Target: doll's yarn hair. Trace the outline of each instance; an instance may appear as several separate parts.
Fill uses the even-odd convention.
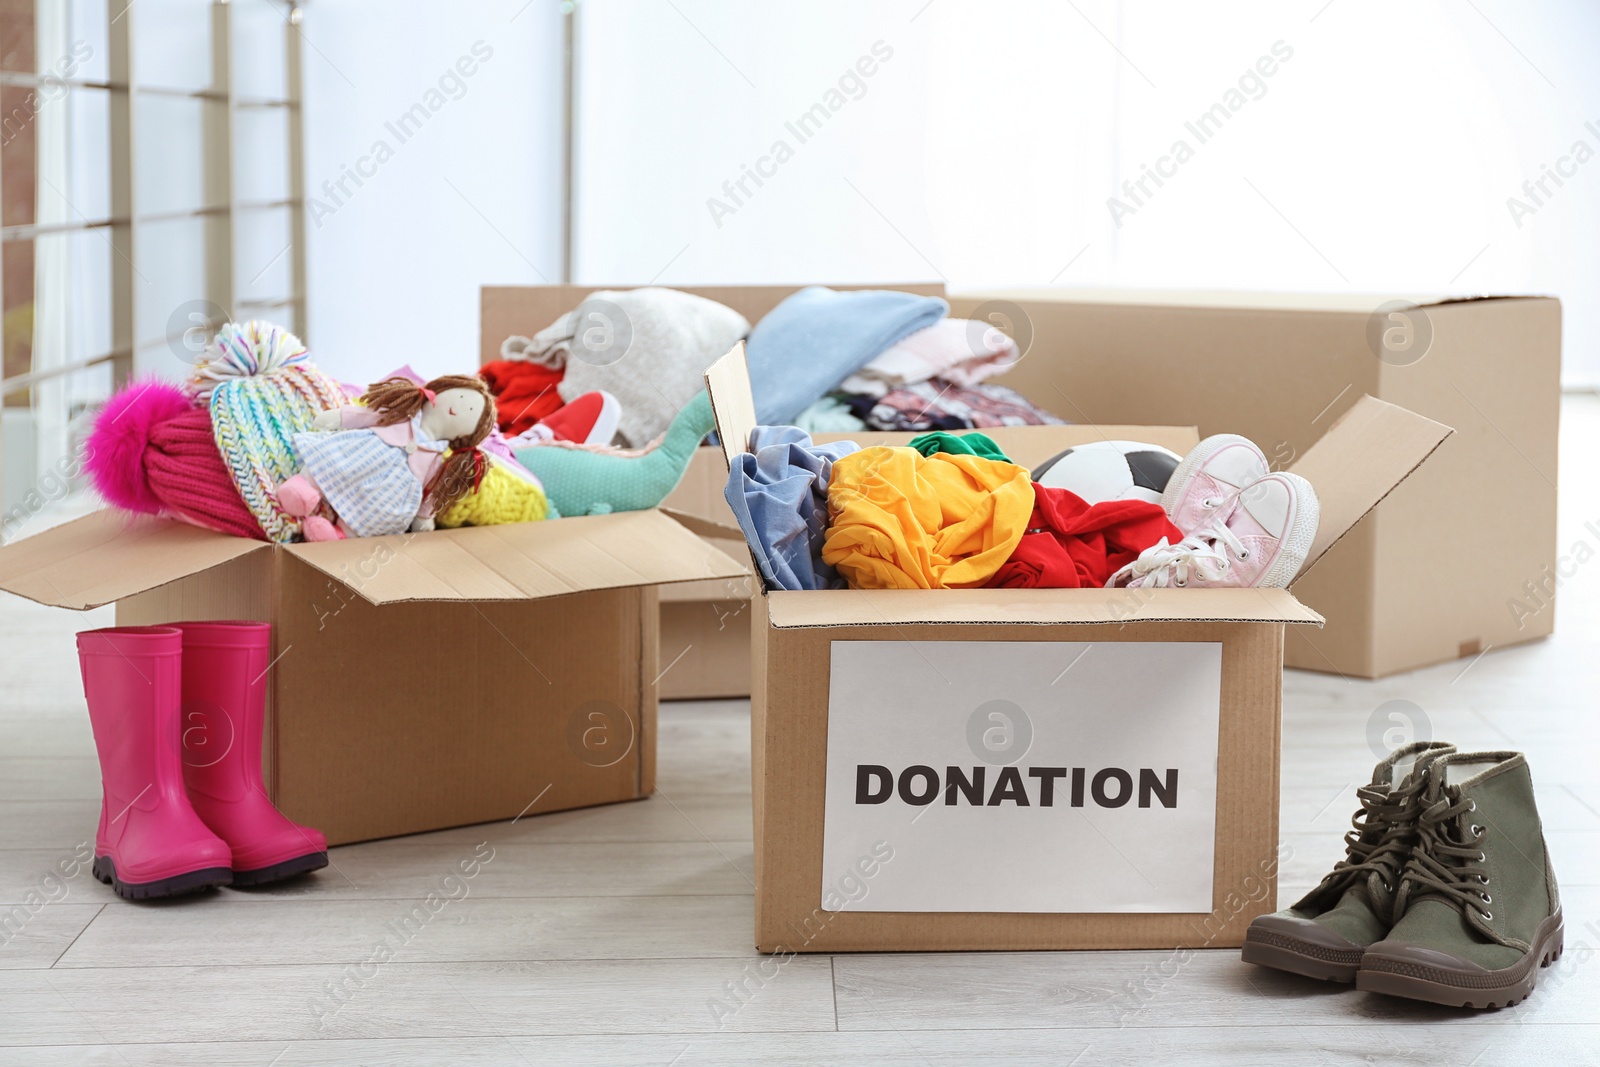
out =
[[[436,513],[445,511],[473,489],[484,459],[476,450],[496,427],[496,410],[493,396],[484,382],[474,376],[446,375],[430,380],[422,388],[407,378],[393,377],[369,386],[361,401],[370,410],[378,412],[377,426],[386,426],[408,421],[421,411],[428,398],[424,392],[436,394],[449,389],[472,389],[484,397],[484,407],[472,432],[448,441],[450,452],[425,490],[431,499]]]

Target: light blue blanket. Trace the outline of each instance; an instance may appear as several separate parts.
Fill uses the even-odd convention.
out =
[[[802,411],[898,341],[937,322],[949,311],[945,300],[889,290],[836,291],[815,285],[792,294],[760,320],[747,340],[747,355],[758,422],[764,425],[790,424]]]

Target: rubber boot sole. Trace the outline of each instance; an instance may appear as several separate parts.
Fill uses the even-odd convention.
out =
[[[1241,961],[1316,979],[1348,984],[1356,981],[1362,954],[1362,949],[1339,949],[1311,944],[1301,939],[1251,926],[1241,950]]]
[[[329,861],[327,851],[316,851],[269,866],[246,871],[232,871],[232,883],[233,888],[247,888],[271,884],[327,867]]]
[[[188,872],[165,879],[143,883],[128,883],[117,877],[112,859],[108,856],[98,856],[94,861],[91,871],[97,880],[112,887],[114,892],[123,899],[132,900],[158,899],[194,893],[208,888],[226,886],[232,883],[234,876],[230,868],[206,868]]]
[[[1393,957],[1369,951],[1364,957],[1356,980],[1357,989],[1450,1006],[1480,1009],[1511,1007],[1527,998],[1535,987],[1539,970],[1558,960],[1564,949],[1564,930],[1562,916],[1558,913],[1542,922],[1530,952],[1511,967],[1495,970],[1464,971],[1426,965],[1400,956]]]

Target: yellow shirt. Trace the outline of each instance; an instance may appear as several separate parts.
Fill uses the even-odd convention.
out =
[[[1010,556],[1025,531],[1033,509],[1034,490],[1026,468],[981,457],[940,453],[926,458],[910,447],[874,446],[846,456],[834,462],[828,494],[830,522],[822,552],[823,561],[837,568],[853,589],[981,587]]]

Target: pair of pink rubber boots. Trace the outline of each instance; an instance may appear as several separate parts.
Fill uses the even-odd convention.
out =
[[[207,621],[145,627],[118,627],[78,633],[77,642],[87,702],[102,774],[103,798],[92,873],[126,900],[168,897],[221,885],[254,886],[282,880],[327,866],[327,842],[322,832],[292,822],[274,808],[263,787],[261,758],[267,670],[270,664],[270,625],[261,623]]]

